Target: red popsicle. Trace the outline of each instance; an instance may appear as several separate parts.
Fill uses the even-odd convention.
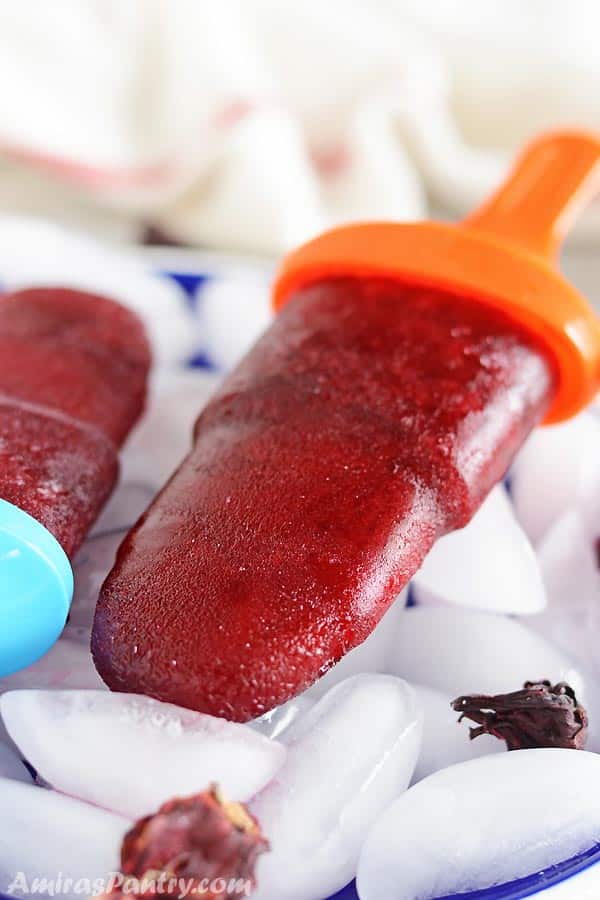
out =
[[[56,537],[69,557],[73,556],[112,490],[118,474],[117,451],[143,409],[150,353],[142,324],[134,314],[109,299],[66,289],[31,289],[0,297],[0,497],[32,515]]]
[[[467,523],[536,422],[566,416],[588,401],[599,380],[600,327],[584,300],[534,255],[572,196],[600,160],[600,142],[585,136],[547,138],[529,151],[501,193],[466,226],[352,226],[316,240],[289,257],[276,288],[276,303],[283,308],[273,325],[234,371],[197,420],[192,451],[126,539],[101,593],[91,645],[99,672],[112,689],[137,692],[241,721],[257,716],[303,690],[370,633],[438,536]],[[528,206],[548,181],[557,182],[545,201],[545,229],[526,234]],[[502,236],[505,209],[513,200],[522,214],[515,230],[523,250],[510,249]],[[484,236],[493,224],[499,239]]]

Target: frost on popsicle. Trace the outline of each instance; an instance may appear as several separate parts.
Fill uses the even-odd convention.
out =
[[[257,900],[309,900],[327,896],[344,886],[353,877],[360,848],[368,829],[379,813],[408,786],[421,741],[421,717],[412,691],[404,682],[386,675],[359,675],[338,684],[283,734],[289,752],[286,762],[274,781],[257,796],[250,806],[271,841],[271,852],[259,862]]]
[[[28,880],[46,878],[55,881],[60,872],[63,880],[61,896],[69,898],[85,896],[91,892],[90,880],[103,879],[114,870],[121,838],[129,826],[128,820],[58,793],[0,777],[0,892],[7,893],[17,873],[22,872]],[[76,887],[78,879],[88,879],[83,881]],[[67,879],[72,881],[69,889]]]
[[[537,872],[577,854],[600,840],[600,755],[559,749],[536,749],[489,755],[441,770],[411,788],[383,813],[369,834],[361,854],[357,879],[360,900],[377,900],[388,896],[398,900],[422,900],[487,887]]]
[[[218,781],[227,795],[243,801],[250,798],[273,777],[283,762],[285,751],[282,745],[263,736],[248,727],[176,707],[145,697],[89,691],[15,691],[0,698],[0,711],[10,735],[26,758],[46,781],[60,791],[133,818],[143,816],[171,797],[194,794],[213,781]]]
[[[452,702],[453,709],[461,714],[459,721],[466,717],[479,725],[470,729],[471,740],[487,733],[505,741],[508,750],[528,749],[546,747],[582,750],[585,745],[587,735],[588,721],[586,710],[579,704],[572,688],[564,682],[553,685],[546,680],[539,682],[525,682],[522,690],[494,696],[473,695],[460,697]]]
[[[418,605],[446,603],[504,613],[528,614],[540,612],[547,603],[539,565],[530,542],[516,519],[504,487],[497,484],[468,525],[441,538],[432,548],[413,579],[413,587]]]
[[[0,310],[0,380],[3,398],[3,444],[6,463],[2,472],[1,496],[33,516],[53,534],[71,559],[79,548],[115,485],[118,472],[117,452],[140,415],[144,405],[150,350],[141,321],[125,308],[103,297],[54,286],[4,295]]]

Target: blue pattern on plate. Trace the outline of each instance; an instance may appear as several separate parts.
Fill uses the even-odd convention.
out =
[[[511,882],[483,889],[439,897],[435,900],[520,900],[540,893],[553,886],[572,877],[595,864],[600,863],[600,844],[597,844],[587,850],[571,858],[540,872],[517,879]],[[354,881],[332,897],[328,900],[359,900]]]
[[[182,290],[191,309],[196,309],[202,285],[208,281],[213,277],[211,273],[192,273],[188,272],[184,273],[169,271],[162,271],[161,276],[167,277],[174,281]]]
[[[217,279],[214,273],[204,272],[180,272],[164,270],[159,273],[161,277],[167,278],[174,282],[181,290],[185,298],[187,308],[195,315],[190,324],[193,326],[194,320],[201,316],[202,289]],[[218,368],[210,356],[209,350],[205,347],[199,347],[188,360],[188,365],[193,368],[200,368],[210,371],[216,371]]]

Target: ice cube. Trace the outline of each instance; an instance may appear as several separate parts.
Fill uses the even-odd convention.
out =
[[[494,694],[518,689],[525,680],[549,679],[553,681],[567,680],[577,690],[583,688],[583,679],[571,660],[533,631],[514,619],[493,614],[448,607],[412,607],[404,612],[389,670],[411,682],[420,683],[456,697],[462,694],[475,693]]]
[[[32,879],[51,879],[54,883],[54,895],[68,898],[89,896],[94,889],[93,879],[103,879],[106,885],[107,875],[118,868],[120,844],[131,823],[126,819],[49,790],[0,777],[0,892],[22,894],[24,877],[30,893],[34,893]],[[44,891],[39,880],[37,893],[50,893],[49,887]],[[17,879],[17,873],[22,873],[23,878]]]
[[[555,749],[535,749],[493,754],[446,768],[413,786],[383,813],[369,834],[360,857],[357,882],[360,900],[380,900],[384,897],[399,900],[421,900],[488,887],[530,874],[574,855],[600,840],[600,756],[589,752]]]
[[[451,701],[455,698],[423,685],[411,684],[423,713],[423,738],[420,752],[412,779],[413,784],[434,772],[453,764],[494,752],[507,752],[505,743],[490,735],[483,735],[474,740],[470,740],[468,722],[459,722],[459,716],[451,707]]]
[[[266,713],[262,716],[248,723],[252,727],[268,737],[272,739],[280,738],[297,718],[311,709],[316,701],[305,693],[294,698]]]
[[[404,589],[385,613],[372,633],[360,644],[348,653],[307,691],[303,695],[315,698],[320,698],[336,684],[356,674],[366,673],[385,672],[389,655],[393,649],[397,631],[400,625],[408,596],[408,589]]]
[[[412,607],[404,612],[396,643],[394,660],[390,662],[389,671],[410,681],[423,684],[455,697],[465,694],[496,694],[520,689],[526,680],[566,681],[573,687],[579,700],[587,709],[590,719],[587,746],[590,750],[600,746],[600,691],[589,670],[548,642],[539,634],[514,619],[498,615],[448,607]]]
[[[387,675],[358,675],[336,685],[308,712],[291,725],[285,736],[288,747],[287,760],[275,780],[250,804],[271,844],[272,850],[259,861],[257,900],[313,900],[329,895],[345,885],[354,875],[359,850],[370,825],[384,808],[407,787],[413,771],[421,740],[421,719],[413,692],[406,683]]]
[[[84,643],[62,637],[53,646],[45,656],[27,668],[4,678],[0,679],[0,693],[25,688],[67,688],[108,690],[95,669],[89,647]],[[0,715],[0,742],[7,735]]]
[[[12,749],[4,743],[0,741],[0,778],[7,778],[16,780],[31,784],[32,780],[31,776],[23,762]]]
[[[532,541],[536,544],[551,525],[570,507],[583,501],[590,492],[597,490],[600,480],[600,417],[588,410],[569,421],[555,426],[539,428],[534,431],[516,458],[511,475],[511,492],[517,517]]]
[[[412,582],[417,604],[433,604],[446,603],[496,612],[526,614],[538,612],[545,607],[545,593],[538,562],[530,542],[516,519],[504,487],[499,485],[493,489],[468,525],[439,539],[427,556]]]
[[[596,611],[600,606],[600,577],[594,548],[585,528],[582,516],[579,511],[572,509],[561,516],[547,531],[539,543],[538,555],[548,598],[547,610],[527,620],[530,626],[579,660],[583,665],[594,667],[597,657],[597,640]]]
[[[251,728],[137,695],[86,691],[17,691],[5,694],[0,700],[0,710],[8,732],[25,757],[48,783],[60,791],[133,818],[140,817],[153,811],[172,796],[187,796],[206,789],[214,781],[231,800],[248,800],[270,780],[282,764],[285,754],[283,746],[255,732]]]
[[[202,336],[210,348],[210,358],[220,370],[232,369],[268,326],[273,316],[269,287],[269,272],[261,273],[248,269],[238,273],[230,270],[228,276],[215,279],[203,285],[198,312]],[[236,327],[232,329],[232,322],[236,322]]]

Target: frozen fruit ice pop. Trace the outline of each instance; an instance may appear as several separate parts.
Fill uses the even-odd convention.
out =
[[[504,315],[448,293],[412,288],[390,281],[345,278],[323,282],[299,291],[205,409],[196,424],[193,450],[123,544],[96,611],[93,649],[98,670],[112,689],[145,692],[179,704],[238,719],[250,719],[301,691],[367,635],[420,563],[436,536],[466,523],[492,485],[502,476],[518,446],[547,410],[554,375],[543,354]]]
[[[149,693],[157,698],[237,720],[252,719],[302,691],[369,634],[440,535],[467,523],[535,424],[588,400],[600,372],[600,328],[583,300],[547,265],[556,223],[600,159],[600,141],[568,135],[535,144],[491,206],[461,226],[376,224],[343,228],[322,236],[291,255],[275,289],[276,302],[286,284],[285,303],[275,322],[234,371],[197,420],[191,452],[123,543],[100,596],[91,644],[98,671],[112,690]],[[506,208],[518,250],[507,248]],[[546,203],[544,227],[538,227],[535,201]]]
[[[30,514],[54,535],[70,558],[74,554],[114,486],[118,471],[117,450],[142,411],[150,354],[141,322],[129,311],[110,300],[72,290],[52,288],[23,290],[0,298],[0,497]]]

